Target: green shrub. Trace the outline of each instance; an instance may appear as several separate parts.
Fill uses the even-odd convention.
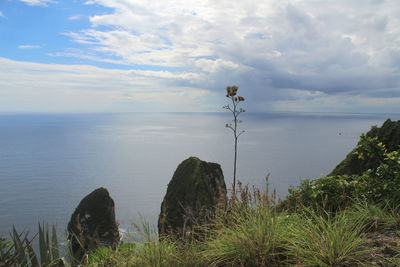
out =
[[[355,177],[343,176],[328,176],[312,180],[305,179],[296,189],[289,189],[289,193],[285,204],[290,208],[301,209],[304,207],[311,207],[314,209],[323,209],[333,211],[339,210],[344,208],[352,203],[359,181],[352,179]]]
[[[353,153],[359,158],[367,162],[372,166],[377,166],[376,168],[366,170],[360,175],[352,174],[354,175],[328,176],[311,180],[304,180],[300,185],[295,188],[289,189],[289,193],[283,206],[292,209],[300,209],[303,207],[321,208],[332,211],[342,210],[347,207],[352,205],[355,201],[367,201],[371,203],[398,203],[400,200],[400,155],[398,151],[387,152],[385,146],[375,138],[367,137],[362,135],[359,143]]]

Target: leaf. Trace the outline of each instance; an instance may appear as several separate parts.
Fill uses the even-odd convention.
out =
[[[14,255],[18,263],[23,266],[27,264],[27,261],[23,244],[21,240],[21,237],[23,233],[19,234],[17,232],[15,228],[15,226],[13,226],[13,232],[12,236],[14,247]]]
[[[46,265],[50,263],[50,258],[49,260],[50,254],[50,246],[49,241],[48,230],[43,224],[43,227],[42,227],[39,222],[39,243],[40,259],[41,265]]]
[[[37,257],[37,256],[32,246],[32,242],[30,241],[25,237],[25,244],[31,264],[32,264],[32,267],[39,267],[39,263]]]
[[[52,230],[52,248],[51,248],[53,260],[58,259],[59,257],[59,249],[58,245],[57,234],[55,225],[53,225]]]

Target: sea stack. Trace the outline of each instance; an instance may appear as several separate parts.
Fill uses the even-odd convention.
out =
[[[167,188],[167,192],[161,205],[161,210],[158,222],[158,228],[159,234],[173,234],[177,236],[185,236],[192,231],[193,225],[203,225],[209,222],[215,211],[217,205],[224,205],[226,202],[226,186],[220,164],[206,162],[194,157],[190,157],[182,162],[177,168]]]
[[[98,188],[82,199],[72,215],[67,229],[69,233],[68,239],[70,240],[74,257],[76,260],[80,261],[85,254],[90,251],[102,246],[108,246],[114,248],[118,245],[120,237],[117,224],[115,218],[115,213],[114,202],[106,188]]]

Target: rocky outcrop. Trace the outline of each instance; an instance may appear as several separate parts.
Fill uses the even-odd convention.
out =
[[[379,141],[384,144],[388,152],[391,152],[395,150],[399,150],[400,142],[400,121],[395,122],[388,119],[383,123],[381,129],[375,126],[365,135],[372,138],[377,137]],[[352,153],[351,151],[342,162],[336,166],[334,170],[328,175],[350,175],[357,174],[359,175],[369,169],[374,169],[378,167],[380,161],[368,158],[366,159],[361,159],[355,154],[353,149]]]
[[[72,215],[68,225],[69,239],[71,243],[73,255],[78,261],[82,258],[84,254],[101,246],[108,246],[114,248],[116,247],[119,241],[120,237],[117,224],[115,218],[114,202],[105,188],[98,188],[82,199]]]
[[[182,162],[177,168],[168,186],[167,191],[161,206],[161,211],[158,222],[158,230],[160,234],[174,234],[178,236],[186,235],[191,230],[194,225],[201,225],[209,222],[212,217],[216,207],[219,204],[223,205],[226,201],[226,187],[223,175],[222,170],[219,164],[206,162],[194,157],[190,157]]]

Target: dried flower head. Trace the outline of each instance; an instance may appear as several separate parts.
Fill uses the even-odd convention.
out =
[[[226,89],[227,92],[226,97],[228,97],[235,96],[238,89],[238,87],[236,86],[228,86]]]

